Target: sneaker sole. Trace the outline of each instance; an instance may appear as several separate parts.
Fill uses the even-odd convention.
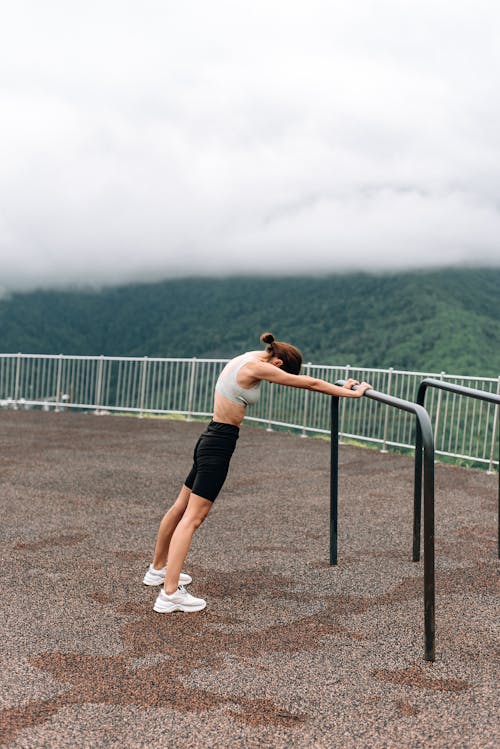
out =
[[[206,601],[202,604],[195,606],[187,606],[180,604],[165,602],[155,602],[153,610],[158,613],[173,613],[177,611],[186,612],[195,612],[203,610],[206,606]]]
[[[164,581],[164,577],[161,578],[151,575],[152,574],[147,572],[143,580],[143,584],[150,587],[163,585]],[[188,575],[184,575],[179,578],[179,585],[188,585],[192,582],[192,578]]]
[[[164,580],[164,578],[160,578],[150,575],[150,573],[147,573],[144,578],[143,580],[143,584],[147,586],[157,586],[162,584]]]

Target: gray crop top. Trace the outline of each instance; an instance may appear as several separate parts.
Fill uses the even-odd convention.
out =
[[[258,358],[253,353],[247,353],[239,356],[229,362],[220,374],[215,387],[216,391],[233,402],[243,406],[252,405],[258,401],[260,393],[260,382],[256,385],[250,388],[244,388],[238,384],[237,377],[239,370],[246,364],[252,361],[258,361]]]

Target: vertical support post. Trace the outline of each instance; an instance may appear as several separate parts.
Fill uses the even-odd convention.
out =
[[[432,434],[427,435],[424,445],[424,619],[425,641],[425,660],[434,662],[435,658],[435,569],[434,546],[434,451]]]
[[[386,409],[385,412],[384,427],[383,438],[383,442],[382,447],[380,452],[384,454],[388,453],[387,448],[387,435],[388,429],[389,409]],[[392,377],[394,369],[393,367],[389,368],[387,387],[387,393],[390,394],[391,392]]]
[[[189,421],[192,420],[193,403],[194,393],[195,375],[196,361],[196,357],[193,357],[191,361],[190,372],[190,376],[188,396],[187,420]]]
[[[62,354],[59,354],[57,368],[56,382],[55,405],[55,412],[62,410],[59,405],[60,401],[61,392],[61,380],[62,358]]]
[[[434,424],[434,440],[435,446],[437,443],[437,438],[438,430],[440,422],[440,416],[442,397],[442,390],[438,389],[438,399],[436,409],[436,414]],[[445,375],[446,375],[445,371],[441,371],[439,380],[444,380]]]
[[[31,401],[35,399],[35,395],[33,383],[34,381],[34,374],[35,366],[33,366],[33,362],[37,360],[32,360],[32,365],[30,371],[29,383],[26,384],[28,388],[26,392],[27,398]]]
[[[420,561],[421,516],[422,492],[422,434],[419,420],[417,418],[416,429],[415,460],[414,471],[414,496],[413,519],[413,544],[412,561],[416,562]],[[418,403],[422,404],[419,398]]]
[[[421,516],[422,495],[423,445],[423,439],[420,421],[417,417],[416,423],[414,479],[414,495],[413,518],[413,540],[412,561],[416,562],[420,561]],[[417,394],[417,404],[424,407],[425,397],[427,386],[425,381],[420,384]]]
[[[496,442],[496,437],[498,422],[498,407],[495,407],[493,423],[492,437],[491,444],[490,455],[490,459],[487,473],[491,475],[494,473],[494,458]],[[498,379],[497,394],[500,395],[500,376]],[[499,474],[500,472],[500,462],[499,464]]]
[[[146,355],[143,359],[141,370],[141,383],[139,413],[139,417],[143,419],[144,412],[145,394],[146,388],[147,374],[147,370],[148,358]]]
[[[17,404],[19,397],[19,385],[20,379],[21,357],[22,356],[21,352],[17,352],[16,367],[15,379],[14,392],[14,409],[17,409]]]
[[[500,406],[495,406],[492,436],[488,474],[494,474],[494,458],[497,430],[499,435],[498,444],[498,459],[499,463],[498,470],[498,500],[497,513],[498,517],[497,550],[499,560],[500,558],[500,430],[498,430],[498,422]],[[500,375],[498,379],[497,395],[500,395]]]
[[[96,409],[95,413],[99,414],[101,409],[102,389],[102,381],[103,359],[103,355],[100,355],[98,363],[97,379],[95,393],[95,401]]]
[[[344,434],[345,430],[344,427],[345,417],[345,413],[346,409],[342,408],[340,427],[340,435]],[[349,379],[350,365],[346,365],[345,370],[345,380]]]
[[[330,565],[336,565],[338,558],[338,468],[339,462],[338,457],[339,435],[339,398],[334,396],[331,399],[331,439],[330,492]]]
[[[306,429],[308,413],[309,390],[305,389],[304,399],[303,422],[302,432],[300,436],[303,438],[307,438]],[[311,363],[310,362],[304,367],[306,371],[305,374],[308,375],[310,374],[310,367]]]
[[[269,391],[268,414],[268,425],[265,431],[271,432],[273,431],[272,426],[273,400],[274,392],[274,388],[272,384],[273,383],[269,383]]]

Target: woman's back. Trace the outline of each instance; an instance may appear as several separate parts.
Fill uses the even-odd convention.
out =
[[[260,360],[262,355],[261,352],[247,352],[229,361],[222,371],[216,383],[215,390],[230,401],[244,407],[255,404],[258,401],[260,393],[260,381],[250,387],[245,387],[238,382],[238,375],[240,371],[247,363]]]

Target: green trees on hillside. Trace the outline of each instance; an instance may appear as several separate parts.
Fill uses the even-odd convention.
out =
[[[184,279],[90,291],[36,291],[0,299],[0,352],[171,356],[226,357],[257,346],[260,334],[265,328],[301,347],[306,361],[369,367],[395,367],[403,369],[482,375],[500,375],[500,269],[451,270],[377,275],[355,274],[324,277],[196,279]]]

